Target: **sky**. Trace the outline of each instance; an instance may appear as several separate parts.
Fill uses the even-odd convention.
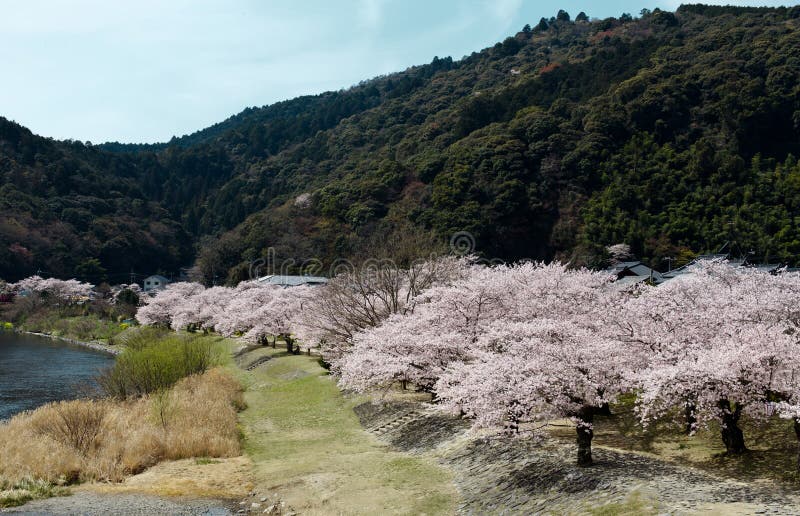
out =
[[[574,16],[583,11],[595,18],[639,13],[642,8],[676,9],[680,0],[612,0],[603,2],[498,0],[166,0],[24,0],[0,0],[0,115],[15,121],[44,136],[98,143],[109,141],[140,143],[160,142],[207,127],[251,106],[260,106],[301,95],[345,88],[366,79],[432,61],[433,56],[459,58],[493,44],[544,17],[549,18],[562,8]],[[743,5],[792,5],[798,2],[727,1],[717,3]]]

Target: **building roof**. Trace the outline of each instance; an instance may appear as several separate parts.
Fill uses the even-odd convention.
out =
[[[628,287],[650,280],[650,276],[625,276],[620,278],[613,282],[613,287],[618,289],[623,290]]]
[[[145,278],[145,281],[150,280],[157,280],[161,282],[168,283],[169,279],[161,275],[152,275]]]
[[[640,279],[636,280],[628,280],[628,282],[638,283],[642,281],[651,280],[657,283],[663,282],[663,275],[658,271],[651,268],[639,261],[629,261],[617,263],[606,271],[617,276],[617,282],[629,277]]]
[[[304,276],[282,275],[268,275],[257,279],[258,283],[270,284],[288,287],[293,286],[297,286],[306,284],[311,285],[316,285],[328,283],[328,278],[316,276]]]

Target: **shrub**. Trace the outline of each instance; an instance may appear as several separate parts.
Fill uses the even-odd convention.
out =
[[[107,404],[102,401],[85,400],[87,401],[66,401],[58,402],[48,405],[38,412],[37,416],[33,421],[33,426],[38,432],[51,438],[62,445],[70,447],[84,456],[95,446],[97,439],[101,432],[108,410]]]
[[[118,343],[132,350],[140,350],[153,344],[154,342],[167,336],[170,332],[162,328],[158,328],[153,326],[141,326],[127,330],[116,339]]]
[[[206,339],[193,336],[181,336],[171,335],[165,337],[142,340],[141,336],[135,339],[134,347],[129,347],[117,359],[113,367],[102,374],[98,379],[98,383],[107,395],[118,398],[125,398],[152,393],[168,388],[184,377],[203,373],[218,362],[212,343]]]

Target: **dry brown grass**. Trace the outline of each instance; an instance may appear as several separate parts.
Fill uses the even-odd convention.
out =
[[[201,375],[186,378],[177,383],[170,391],[129,401],[83,400],[48,404],[32,412],[20,414],[0,426],[0,478],[13,483],[29,477],[56,483],[68,483],[87,480],[120,481],[129,475],[138,473],[162,460],[196,457],[232,457],[240,454],[240,437],[237,425],[237,411],[243,408],[242,388],[237,381],[221,369],[213,369]]]

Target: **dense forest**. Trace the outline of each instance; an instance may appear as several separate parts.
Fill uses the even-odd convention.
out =
[[[101,281],[123,282],[131,272],[172,274],[182,266],[197,265],[206,282],[243,279],[250,261],[266,258],[271,248],[276,261],[292,260],[323,272],[338,259],[364,255],[375,241],[395,232],[421,231],[447,241],[456,233],[469,232],[480,255],[507,260],[558,258],[592,266],[603,265],[606,245],[627,242],[637,256],[658,268],[669,258],[716,250],[730,240],[759,259],[796,265],[800,262],[800,45],[800,8],[761,8],[683,5],[674,13],[657,10],[599,20],[560,11],[553,18],[533,22],[498,44],[457,60],[436,57],[428,64],[369,80],[348,89],[248,109],[212,127],[158,145],[92,144],[41,138],[15,123],[0,118],[0,277],[11,280],[34,273]]]

